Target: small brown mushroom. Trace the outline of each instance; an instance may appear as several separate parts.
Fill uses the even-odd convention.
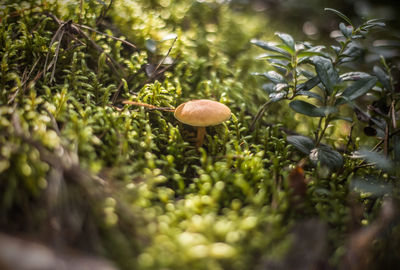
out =
[[[199,100],[192,100],[181,104],[175,109],[174,114],[175,118],[181,122],[189,125],[197,127],[196,147],[202,146],[207,126],[212,126],[220,124],[225,121],[229,119],[231,115],[231,110],[225,105],[219,102],[205,99]]]

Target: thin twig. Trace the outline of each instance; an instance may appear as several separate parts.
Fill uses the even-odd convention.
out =
[[[165,60],[169,55],[177,39],[177,36],[172,43],[167,53],[159,63],[155,69],[153,73],[154,74],[156,73],[158,69]]]
[[[260,117],[264,114],[265,111],[272,102],[273,101],[269,100],[265,103],[264,103],[262,107],[258,112],[252,122],[249,130],[251,132],[253,132],[255,128],[255,126]]]
[[[110,2],[106,8],[102,10],[102,12],[98,19],[96,21],[96,26],[100,24],[103,19],[104,18],[111,7],[113,3],[113,0],[110,0]]]
[[[121,89],[123,85],[123,81],[121,80],[117,88],[117,90],[114,94],[112,98],[112,104],[114,105],[120,93]]]
[[[49,47],[49,50],[46,56],[44,67],[44,74],[46,74],[46,72],[51,68],[48,65],[48,61],[51,49],[52,46],[57,39],[58,39],[59,44],[61,41],[62,35],[60,39],[59,36],[61,32],[62,32],[65,25],[65,23],[61,23],[60,20],[53,15],[48,14],[48,16],[49,16],[59,24],[59,27],[51,40]]]
[[[30,78],[33,71],[41,59],[41,57],[39,57],[34,63],[31,69],[24,79],[21,84],[22,91],[21,94],[22,94],[26,91],[27,87],[27,83],[29,79]],[[8,102],[8,104],[11,104],[15,99],[18,94],[20,89],[18,89],[10,99]],[[24,73],[25,75],[25,70]],[[30,82],[29,85],[31,84]]]
[[[107,34],[94,29],[85,25],[79,24],[75,24],[76,26],[92,31],[96,33],[107,37],[121,42],[135,49],[137,49],[137,47],[133,44],[128,41],[125,40],[117,37],[112,36]]]
[[[125,100],[121,103],[137,106],[141,106],[147,108],[151,110],[158,110],[163,111],[174,112],[175,110],[175,108],[169,107],[160,107],[153,105],[145,103],[138,102],[127,100]]]

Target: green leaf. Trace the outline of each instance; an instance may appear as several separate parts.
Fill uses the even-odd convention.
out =
[[[383,86],[385,89],[390,90],[391,90],[390,78],[389,77],[383,69],[378,66],[374,66],[373,69],[374,74],[376,75],[379,81]]]
[[[308,116],[315,117],[325,117],[325,113],[322,111],[317,107],[314,105],[309,103],[302,100],[295,100],[291,102],[290,101],[289,105],[293,110],[297,112]]]
[[[351,26],[349,27],[345,27],[347,26],[343,23],[340,23],[339,26],[339,28],[342,34],[347,38],[351,37],[353,28]]]
[[[275,59],[268,59],[267,61],[274,67],[279,71],[283,73],[286,73],[289,68],[289,61],[285,60]]]
[[[276,35],[282,40],[284,44],[286,44],[288,48],[289,48],[291,53],[294,53],[295,49],[295,43],[293,38],[289,34],[277,32],[274,34]]]
[[[305,91],[301,90],[296,92],[296,96],[307,96],[307,97],[312,98],[319,99],[317,100],[323,101],[323,98],[319,95],[313,92],[309,91]]]
[[[262,59],[277,59],[289,61],[291,58],[285,55],[272,54],[268,53],[264,53],[259,55],[256,57],[257,60]]]
[[[326,166],[331,169],[335,169],[340,168],[343,164],[343,158],[341,154],[333,149],[326,145],[319,145],[318,147],[311,150],[309,156],[310,159],[312,163],[316,165],[316,164],[320,163],[321,165]]]
[[[341,95],[348,98],[349,100],[353,100],[365,94],[376,84],[377,80],[378,79],[374,76],[368,76],[370,77],[365,77],[360,79],[356,81],[351,85],[345,89]]]
[[[335,116],[331,118],[331,121],[340,120],[346,121],[352,123],[353,121],[354,120],[350,117],[340,116]]]
[[[253,44],[265,50],[276,52],[289,57],[291,56],[290,53],[289,53],[283,49],[280,48],[275,46],[273,43],[266,42],[259,40],[254,39],[250,41]]]
[[[387,158],[383,155],[379,153],[374,151],[370,151],[366,149],[362,149],[357,151],[353,152],[352,158],[359,158],[364,160],[375,165],[376,167],[385,171],[390,171],[393,167],[392,161]]]
[[[314,141],[308,137],[299,135],[294,135],[292,136],[287,136],[287,141],[300,151],[308,155],[314,147]]]
[[[311,60],[315,67],[318,76],[325,87],[328,94],[332,94],[334,86],[337,85],[340,80],[339,76],[336,70],[333,66],[331,61],[327,58],[318,56],[313,56]]]
[[[251,73],[254,75],[258,76],[262,76],[268,79],[272,82],[276,84],[281,83],[286,83],[283,77],[283,76],[278,73],[274,71],[267,71],[269,72],[259,73]]]
[[[336,10],[331,8],[326,8],[323,10],[327,11],[331,11],[333,12],[344,20],[349,24],[353,26],[353,25],[350,19],[345,15],[339,11]]]
[[[353,81],[361,79],[361,78],[370,77],[371,75],[367,73],[363,72],[349,72],[347,73],[341,74],[340,77],[341,81]]]
[[[262,89],[268,93],[271,93],[275,92],[275,84],[271,83],[266,83],[262,85]]]
[[[306,91],[310,90],[320,83],[320,80],[318,76],[314,76],[314,77],[310,79],[305,82],[298,85],[296,91]]]
[[[287,93],[281,92],[277,92],[279,93],[271,93],[269,96],[269,97],[271,101],[272,102],[276,102],[285,98],[286,94]]]

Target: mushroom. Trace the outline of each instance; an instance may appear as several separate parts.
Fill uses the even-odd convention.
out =
[[[212,126],[220,124],[225,121],[229,119],[231,115],[231,110],[225,105],[219,102],[205,99],[198,100],[192,100],[181,104],[175,109],[174,114],[175,118],[181,122],[189,125],[197,127],[196,146],[198,147],[202,146],[207,126]]]

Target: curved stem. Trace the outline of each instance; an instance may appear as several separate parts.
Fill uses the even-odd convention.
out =
[[[166,111],[173,112],[175,111],[175,109],[170,107],[159,107],[149,104],[138,102],[127,100],[122,101],[123,104],[135,105],[136,106],[141,106],[154,110]]]
[[[256,124],[259,119],[264,113],[270,103],[272,103],[270,99],[269,101],[266,102],[258,112],[252,122],[252,123],[250,127],[250,132],[253,132]]]

